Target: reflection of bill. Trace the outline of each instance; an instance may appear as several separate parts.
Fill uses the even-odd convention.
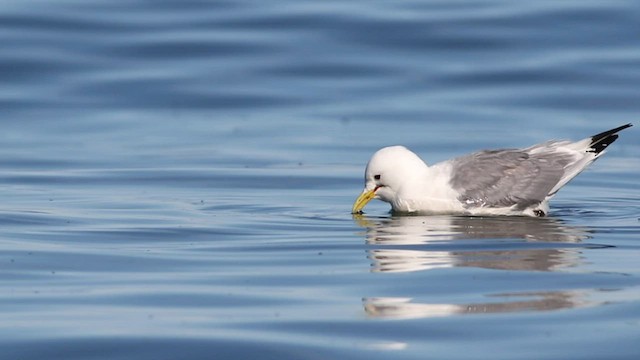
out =
[[[410,298],[363,298],[364,308],[368,316],[379,318],[402,319],[436,317],[470,314],[502,313],[524,311],[548,311],[598,305],[586,301],[587,294],[576,291],[557,291],[553,292],[507,294],[494,295],[503,302],[493,302],[469,304],[434,304],[416,303]]]
[[[588,230],[569,226],[551,218],[540,219],[525,217],[497,217],[493,218],[442,216],[409,216],[382,218],[367,218],[359,216],[354,219],[361,226],[366,228],[366,241],[371,247],[368,252],[373,272],[401,272],[427,270],[438,268],[457,267],[473,267],[494,269],[550,271],[578,265],[580,261],[580,249],[587,245],[580,243],[589,237]],[[481,239],[496,239],[489,244]]]

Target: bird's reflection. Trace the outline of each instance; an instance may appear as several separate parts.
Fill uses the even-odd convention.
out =
[[[549,291],[551,292],[500,294],[495,296],[499,301],[481,303],[459,304],[432,304],[415,302],[412,298],[363,298],[364,308],[368,316],[379,318],[404,319],[417,318],[451,316],[455,315],[472,314],[503,313],[525,311],[547,311],[590,306],[597,305],[586,300],[588,294],[575,291]]]
[[[590,237],[590,230],[568,225],[554,218],[498,217],[424,216],[395,216],[380,218],[357,216],[353,218],[359,226],[365,228],[365,240],[368,245],[368,256],[371,261],[371,272],[411,272],[460,267],[471,267],[496,270],[549,272],[579,266],[582,261],[581,253],[587,247],[594,247],[598,245],[583,242]],[[365,313],[372,317],[405,319],[410,318],[445,316],[480,313],[498,313],[520,311],[545,311],[594,305],[588,298],[589,293],[598,290],[552,290],[546,291],[484,294],[491,300],[484,302],[477,302],[464,304],[426,303],[412,297],[363,297]]]
[[[590,237],[587,230],[570,226],[551,218],[503,217],[484,218],[479,217],[443,216],[402,216],[383,218],[368,218],[360,216],[354,218],[358,224],[366,229],[366,242],[371,246],[368,253],[372,263],[372,272],[401,272],[425,270],[449,267],[472,267],[496,269],[550,271],[562,267],[576,266],[580,260],[580,252],[576,250],[584,246],[581,242]]]

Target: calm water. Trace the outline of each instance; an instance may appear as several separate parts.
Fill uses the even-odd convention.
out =
[[[2,359],[522,359],[637,359],[640,355],[640,122],[640,3],[629,1],[284,1],[8,1],[0,4],[0,85],[2,205],[0,209],[0,342]],[[430,163],[478,149],[528,145],[552,138],[578,139],[633,121],[607,155],[557,195],[550,218],[391,217],[386,204],[370,203],[364,216],[354,218],[348,213],[362,186],[363,167],[376,148],[399,143],[411,147]]]

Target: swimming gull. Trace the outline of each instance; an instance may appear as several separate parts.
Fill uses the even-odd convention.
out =
[[[548,201],[566,184],[607,151],[607,147],[618,138],[618,132],[633,125],[627,124],[576,142],[554,140],[520,149],[485,150],[456,158],[429,166],[413,152],[402,146],[391,146],[380,149],[372,156],[365,170],[365,188],[353,205],[352,213],[361,213],[366,204],[374,198],[390,203],[394,212],[443,213],[477,215],[511,215],[546,216],[549,210]]]

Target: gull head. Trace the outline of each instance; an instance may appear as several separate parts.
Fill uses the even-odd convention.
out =
[[[352,213],[361,213],[366,204],[373,199],[378,199],[390,203],[395,207],[394,204],[398,199],[399,194],[406,185],[414,182],[414,179],[423,174],[423,170],[427,168],[426,164],[413,152],[402,146],[391,146],[380,149],[372,156],[367,165],[365,172],[365,186],[363,191],[353,204]]]

